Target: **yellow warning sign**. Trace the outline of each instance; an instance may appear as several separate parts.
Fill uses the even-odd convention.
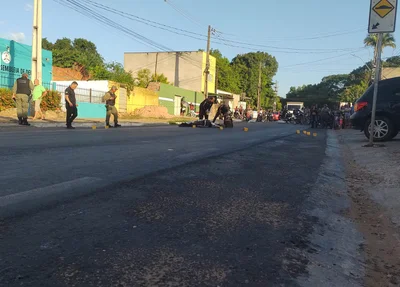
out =
[[[386,17],[389,13],[393,11],[396,8],[387,0],[380,0],[373,8],[374,12],[376,13],[382,18]]]

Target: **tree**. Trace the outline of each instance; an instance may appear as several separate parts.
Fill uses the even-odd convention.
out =
[[[46,50],[52,50],[53,48],[53,44],[46,39],[48,38],[43,38],[42,41],[42,48]]]
[[[219,50],[211,50],[210,54],[216,58],[217,72],[217,88],[229,92],[239,94],[241,91],[239,87],[239,80],[238,74],[234,71],[230,62],[227,58],[223,56]]]
[[[370,34],[364,39],[364,43],[366,47],[373,47],[374,49],[374,64],[376,60],[377,52],[378,34]],[[392,33],[383,33],[382,44],[382,49],[384,49],[386,47],[392,47],[393,49],[396,48],[395,39]]]
[[[389,47],[396,48],[395,39],[392,33],[383,33],[382,46],[382,48]],[[364,43],[366,47],[371,47],[376,48],[378,41],[378,34],[370,34],[364,39]]]
[[[353,103],[363,95],[368,88],[368,81],[364,80],[361,83],[347,87],[342,93],[340,96],[340,101],[342,102]]]
[[[386,67],[392,67],[392,68],[396,67],[400,67],[400,56],[394,56],[389,58],[382,64]]]
[[[79,38],[72,40],[68,38],[64,38],[56,40],[54,44],[50,42],[45,38],[42,41],[42,45],[44,49],[52,50],[53,56],[53,65],[59,67],[65,68],[69,68],[78,67],[83,74],[88,74],[96,67],[104,65],[104,60],[98,52],[95,44],[92,42],[85,39]]]
[[[114,62],[100,66],[95,67],[92,72],[92,79],[97,80],[107,80],[116,82],[122,84],[126,85],[126,87],[128,91],[132,91],[134,87],[135,83],[134,78],[133,78],[131,73],[124,70],[124,68],[122,64]]]
[[[256,105],[257,103],[259,69],[260,63],[262,64],[261,79],[261,103],[263,107],[271,107],[271,99],[275,96],[275,92],[273,89],[273,84],[272,79],[275,75],[278,68],[278,64],[275,58],[267,53],[263,52],[254,52],[236,56],[231,63],[233,71],[237,74],[239,90],[246,93],[248,97],[252,98],[252,104]]]
[[[149,69],[143,69],[139,71],[138,70],[135,80],[135,85],[143,88],[147,88],[150,82],[157,82],[162,83],[169,84],[168,79],[162,74],[157,74],[157,76],[153,75]]]

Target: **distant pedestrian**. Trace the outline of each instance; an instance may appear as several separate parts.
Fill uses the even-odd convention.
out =
[[[76,102],[75,90],[79,84],[75,81],[71,83],[71,84],[65,91],[65,95],[66,115],[66,123],[67,129],[73,129],[75,128],[71,125],[74,120],[78,115],[77,107],[78,107],[77,103]]]
[[[35,113],[33,119],[34,120],[35,120],[39,117],[37,116],[40,115],[40,117],[43,121],[45,119],[43,114],[41,110],[41,105],[40,107],[43,98],[47,93],[46,89],[40,84],[38,79],[35,79],[34,84],[35,86],[33,90],[32,96],[32,100],[34,103],[35,109]]]
[[[103,98],[103,100],[106,104],[106,127],[110,127],[110,119],[111,115],[113,115],[114,121],[114,127],[118,128],[122,126],[118,124],[118,112],[115,106],[117,97],[115,93],[119,89],[115,86],[112,86],[111,90],[106,93]]]
[[[20,78],[16,80],[12,90],[13,94],[12,98],[15,100],[16,104],[18,121],[19,125],[24,125],[29,126],[28,119],[28,115],[29,103],[32,91],[34,88],[32,81],[28,79],[28,74],[24,73]]]

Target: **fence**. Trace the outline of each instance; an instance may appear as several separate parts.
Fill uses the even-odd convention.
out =
[[[84,89],[79,87],[75,91],[77,102],[90,103],[98,103],[98,104],[102,103],[102,98],[107,91],[101,91],[90,89]],[[65,90],[69,85],[62,85],[52,82],[50,83],[41,83],[47,89],[57,91],[61,94],[64,100],[64,94]],[[0,79],[0,88],[12,89],[16,79],[17,78],[1,76]]]
[[[99,91],[91,89],[87,89],[79,88],[79,86],[75,89],[75,93],[77,102],[86,103],[90,103],[101,104],[102,102],[102,98],[107,91]],[[68,85],[62,85],[54,83],[52,89],[57,91],[64,95],[65,90],[68,88]]]

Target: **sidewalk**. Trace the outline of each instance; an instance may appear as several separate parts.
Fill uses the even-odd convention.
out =
[[[356,223],[364,238],[364,242],[360,247],[360,251],[364,253],[367,273],[364,286],[376,286],[376,282],[380,282],[380,286],[400,286],[400,165],[400,138],[384,143],[384,147],[375,147],[371,148],[363,147],[368,142],[363,134],[355,130],[337,131],[342,147],[342,151],[346,165],[346,179],[349,195],[352,199],[351,209],[343,212]]]
[[[387,210],[388,214],[396,224],[400,227],[400,136],[392,141],[384,143],[384,147],[367,148],[362,146],[368,143],[363,133],[352,130],[343,130],[338,133],[342,143],[346,145],[353,156],[354,163],[367,176],[363,181],[369,185],[365,187],[365,191],[379,204],[383,206]]]

